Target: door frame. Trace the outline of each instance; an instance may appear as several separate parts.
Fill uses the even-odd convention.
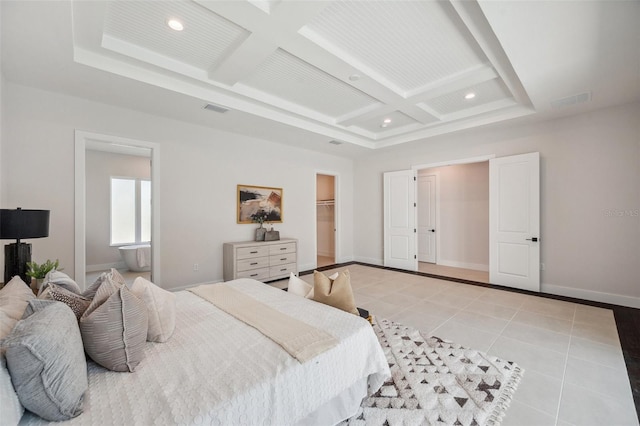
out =
[[[86,274],[86,196],[85,192],[86,184],[86,153],[87,145],[95,142],[119,146],[151,149],[152,214],[151,221],[152,239],[151,243],[152,251],[152,262],[151,273],[153,282],[161,287],[160,228],[160,148],[159,143],[138,140],[115,136],[95,133],[75,129],[75,234],[74,273],[76,282],[84,282]]]
[[[341,263],[340,244],[339,245],[340,237],[340,201],[339,203],[340,195],[339,186],[340,180],[340,173],[333,171],[316,170],[314,176],[314,206],[316,218],[314,225],[315,230],[314,235],[314,251],[315,267],[317,268],[318,247],[317,230],[317,208],[315,204],[317,200],[317,185],[318,175],[333,176],[334,180],[334,257],[334,261],[336,264]]]

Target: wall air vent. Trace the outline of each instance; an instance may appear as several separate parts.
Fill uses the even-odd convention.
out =
[[[559,99],[552,101],[551,104],[553,108],[561,108],[581,103],[586,102],[591,100],[591,92],[586,92]]]
[[[220,113],[224,113],[228,111],[229,111],[229,109],[222,106],[217,105],[208,103],[210,104],[206,104],[203,108],[207,110],[214,111]]]
[[[338,145],[344,144],[343,143],[343,142],[335,140],[332,140],[328,142],[331,144]]]

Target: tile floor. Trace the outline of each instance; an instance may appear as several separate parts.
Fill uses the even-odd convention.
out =
[[[612,310],[484,287],[458,283],[355,264],[326,271],[327,275],[338,270],[349,269],[357,305],[367,309],[373,314],[419,328],[428,335],[434,335],[515,362],[525,369],[525,373],[503,422],[503,426],[549,425],[566,426],[638,425],[638,420]],[[282,288],[288,284],[285,279],[272,285]],[[313,275],[302,275],[302,279],[312,283]]]
[[[424,262],[418,262],[418,271],[424,273],[462,279],[484,283],[489,283],[489,272],[440,265]]]
[[[137,277],[141,276],[146,279],[150,281],[150,272],[135,272],[127,270],[119,269],[119,271],[127,283],[132,283]],[[98,271],[96,272],[87,272],[85,279],[86,287],[90,286],[98,277],[103,271]]]

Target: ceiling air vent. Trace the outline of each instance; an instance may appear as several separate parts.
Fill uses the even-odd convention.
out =
[[[220,113],[224,113],[228,111],[229,109],[218,105],[212,104],[206,104],[204,107],[204,109],[217,112]]]
[[[561,108],[581,103],[586,102],[591,100],[591,93],[589,92],[582,93],[560,99],[555,100],[551,102],[552,107],[557,108]]]
[[[341,145],[343,142],[335,140],[332,140],[328,142],[331,144],[338,145]]]

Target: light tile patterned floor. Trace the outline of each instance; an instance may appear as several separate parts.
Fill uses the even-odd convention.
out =
[[[524,376],[503,422],[503,426],[547,425],[570,426],[637,425],[638,421],[612,310],[505,291],[435,279],[359,265],[350,265],[324,272],[328,275],[338,270],[349,269],[357,306],[367,309],[373,314],[419,328],[428,335],[434,335],[517,363],[525,369]],[[273,284],[279,287],[286,287],[288,281],[284,280]],[[313,275],[305,275],[300,278],[312,283]]]

